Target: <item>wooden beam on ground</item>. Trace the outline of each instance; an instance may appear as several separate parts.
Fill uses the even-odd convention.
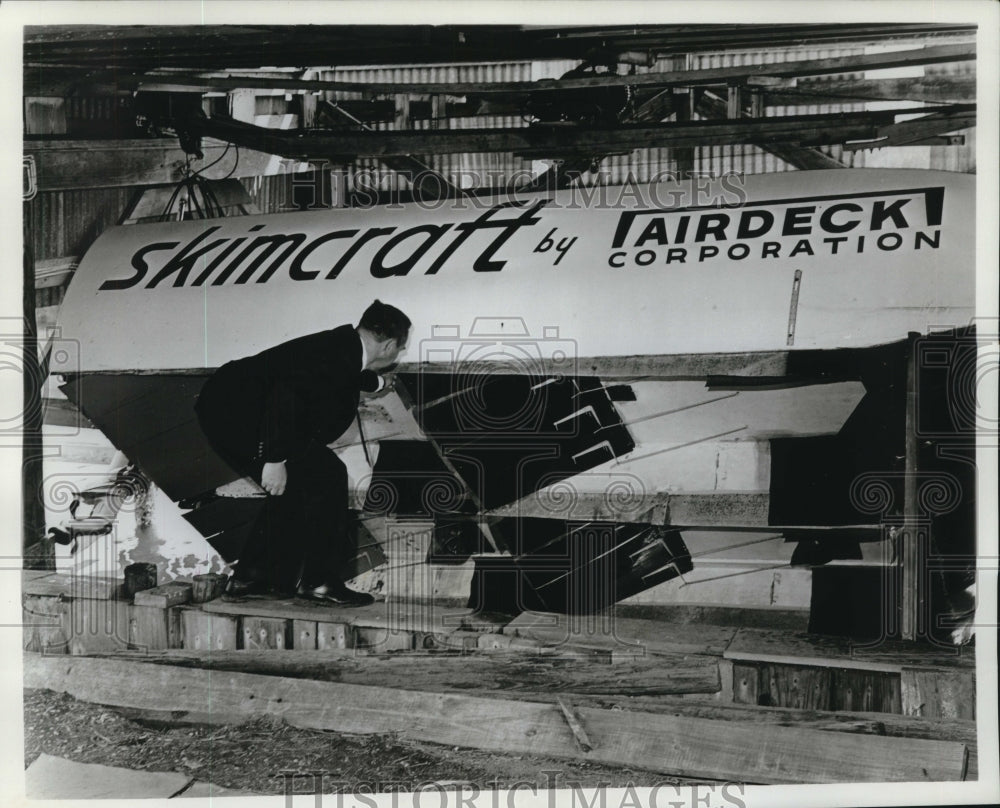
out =
[[[759,76],[790,77],[811,76],[974,60],[976,56],[975,44],[933,46],[902,51],[775,63],[630,75],[618,75],[523,82],[428,83],[277,79],[268,77],[258,78],[244,76],[207,78],[196,74],[172,73],[160,76],[138,76],[133,80],[137,89],[156,90],[188,88],[224,90],[243,88],[344,91],[371,94],[442,94],[463,95],[602,88],[619,86],[646,87],[700,86],[736,82]]]
[[[177,182],[183,178],[187,157],[174,138],[103,140],[24,140],[24,154],[35,158],[39,192],[164,184]],[[203,166],[206,179],[221,179],[233,172],[232,177],[266,176],[304,171],[312,166],[241,147],[238,162],[235,150],[229,145],[229,153],[222,157],[229,144],[207,138],[201,144],[205,159],[192,162],[191,168],[198,171]],[[211,165],[217,158],[222,158],[217,164]]]
[[[660,621],[618,617],[613,610],[595,615],[566,615],[536,612],[522,612],[503,628],[504,635],[534,640],[550,646],[565,646],[598,648],[619,657],[654,655],[695,654],[721,656],[735,635],[737,629],[730,627],[703,625],[669,624]]]
[[[869,646],[844,638],[740,628],[722,656],[730,660],[827,667],[851,668],[899,674],[906,668],[925,670],[975,672],[975,650],[968,647],[944,648],[917,643],[885,640]]]
[[[636,697],[719,692],[720,685],[717,658],[686,654],[659,655],[654,658],[636,658],[613,663],[593,657],[540,655],[526,651],[453,653],[443,652],[382,655],[349,648],[324,650],[237,650],[122,652],[101,657],[215,670],[283,676],[430,692],[459,692],[526,697],[532,694],[579,694]]]
[[[740,726],[734,722],[579,707],[579,719],[587,728],[593,752],[581,753],[558,705],[414,691],[229,672],[206,677],[201,671],[111,659],[72,659],[27,655],[24,662],[24,686],[64,692],[84,701],[132,708],[234,716],[271,714],[296,727],[362,734],[398,733],[402,739],[505,752],[585,760],[685,777],[699,777],[753,783],[805,783],[881,781],[950,781],[964,778],[968,753],[964,744],[929,740],[842,734],[787,727]]]
[[[218,117],[185,122],[196,134],[229,141],[242,147],[304,161],[350,162],[361,157],[383,158],[406,155],[469,152],[509,152],[528,157],[605,154],[641,148],[779,143],[815,145],[872,139],[879,128],[892,124],[898,115],[929,111],[924,108],[913,110],[886,110],[819,115],[787,116],[758,119],[586,127],[547,125],[514,128],[359,132],[280,131]]]

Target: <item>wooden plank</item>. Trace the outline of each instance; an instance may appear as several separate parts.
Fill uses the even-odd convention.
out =
[[[22,573],[22,594],[40,596],[60,596],[70,598],[85,598],[99,600],[106,600],[117,597],[121,593],[122,581],[111,577],[49,572],[40,576],[33,574]]]
[[[790,77],[848,73],[887,68],[973,60],[976,54],[974,44],[932,46],[902,51],[784,62],[621,76],[610,75],[556,80],[549,79],[531,82],[490,82],[468,83],[349,82],[332,80],[309,80],[242,77],[235,78],[217,77],[207,79],[202,76],[179,73],[143,81],[159,85],[216,89],[253,87],[360,92],[368,94],[448,94],[455,95],[513,93],[525,93],[537,90],[589,89],[619,86],[642,87],[685,87],[725,84],[762,76]]]
[[[145,654],[140,660],[208,669],[289,676],[430,692],[483,693],[509,697],[544,693],[626,697],[716,693],[720,689],[717,658],[692,655],[659,656],[612,664],[609,660],[510,653],[418,653],[383,656],[365,649],[293,650],[271,650],[233,651],[168,651]],[[126,652],[121,658],[136,658]]]
[[[183,633],[184,648],[194,650],[235,650],[237,646],[238,619],[225,615],[207,613],[196,609],[184,609],[182,616],[184,628]]]
[[[902,709],[903,714],[933,718],[962,719],[974,720],[976,716],[976,684],[974,671],[930,671],[911,668],[904,668],[901,673]]]
[[[355,626],[395,631],[403,630],[430,633],[448,633],[459,630],[474,630],[479,623],[477,616],[470,609],[441,606],[433,602],[424,601],[407,604],[379,602],[365,607],[335,606],[298,599],[251,599],[241,602],[228,602],[216,600],[200,605],[204,612],[237,616],[252,616],[338,623]]]
[[[664,623],[657,621],[617,617],[614,612],[584,617],[569,617],[550,613],[524,612],[509,623],[503,630],[504,634],[539,641],[548,645],[565,645],[599,648],[627,655],[690,653],[721,655],[736,633],[736,628],[705,625],[696,626]]]
[[[298,620],[292,620],[292,638],[291,647],[297,650],[312,650],[317,649],[317,623],[314,621]]]
[[[237,647],[245,650],[274,649],[282,650],[292,646],[293,639],[292,626],[292,621],[281,618],[272,618],[252,616],[247,616],[240,620],[239,640]]]
[[[804,633],[778,632],[760,629],[740,628],[725,651],[724,658],[747,662],[751,661],[822,667],[830,667],[899,673],[908,666],[930,669],[973,669],[975,665],[974,649],[967,647],[949,649],[930,645],[887,640],[871,646],[853,642],[847,638],[813,635]]]
[[[123,601],[81,598],[71,600],[62,616],[64,628],[69,642],[69,650],[71,654],[82,654],[126,648],[129,640],[130,604]]]
[[[691,380],[706,379],[711,376],[768,377],[783,377],[788,368],[788,353],[783,351],[768,352],[675,354],[611,357],[578,357],[575,364],[581,371],[605,378],[657,380]],[[447,363],[428,363],[404,362],[399,367],[399,373],[449,373],[454,371]],[[525,368],[519,363],[494,362],[490,367],[491,375],[523,374]],[[536,364],[539,375],[556,375],[561,367],[550,358],[540,357]]]
[[[892,124],[898,115],[925,113],[935,108],[907,109],[761,118],[732,121],[701,121],[572,128],[553,126],[509,128],[356,132],[324,132],[278,131],[218,118],[192,119],[188,123],[198,134],[231,141],[242,147],[297,159],[342,161],[366,157],[382,159],[415,153],[428,154],[464,152],[509,152],[526,157],[549,157],[554,154],[619,152],[635,148],[750,144],[764,141],[817,145],[873,138],[879,127]]]
[[[24,665],[24,686],[62,691],[82,700],[125,707],[239,715],[272,714],[294,726],[363,734],[397,733],[402,739],[497,751],[575,759],[648,770],[683,777],[707,777],[753,783],[796,783],[959,780],[965,771],[967,749],[962,743],[820,732],[792,727],[741,726],[730,722],[635,712],[579,708],[579,716],[595,749],[581,755],[557,705],[395,689],[228,672],[206,677],[202,671],[112,659],[78,659],[67,661],[29,654]]]
[[[129,611],[128,644],[129,648],[156,650],[167,649],[171,647],[170,631],[167,610],[156,606],[140,605],[132,605]]]
[[[24,144],[24,155],[33,155],[36,161],[39,192],[88,188],[124,187],[175,183],[184,178],[186,156],[175,139],[78,140],[38,141],[27,139]],[[202,145],[206,163],[205,174],[206,179],[222,179],[233,169],[236,178],[294,173],[309,168],[309,164],[293,160],[279,160],[272,155],[253,150],[241,149],[239,162],[229,157],[221,159],[228,143],[204,137]]]
[[[732,666],[733,686],[733,699],[735,703],[749,705],[758,705],[760,674],[758,666],[733,662]]]
[[[354,648],[356,644],[353,628],[349,625],[342,623],[316,622],[316,646],[318,650]]]
[[[63,617],[68,606],[67,602],[55,597],[26,595],[22,597],[23,647],[26,651],[64,654],[69,652],[69,644]]]
[[[192,601],[192,584],[185,582],[173,581],[136,593],[133,602],[138,606],[154,607],[162,609],[183,604]]]

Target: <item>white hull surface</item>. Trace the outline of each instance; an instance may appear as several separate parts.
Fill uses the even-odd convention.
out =
[[[532,344],[528,355],[606,357],[858,347],[896,341],[909,333],[969,323],[975,306],[974,177],[944,172],[846,169],[726,178],[701,188],[671,182],[499,199],[473,199],[369,209],[339,209],[111,228],[96,241],[78,267],[60,312],[61,336],[80,348],[53,354],[53,373],[212,368],[303,334],[353,322],[375,297],[404,309],[415,324],[406,361],[449,362],[478,319],[490,318],[490,334]],[[510,359],[501,350],[481,358]]]

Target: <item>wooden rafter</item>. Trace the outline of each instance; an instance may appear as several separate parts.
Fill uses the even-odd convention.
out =
[[[220,90],[242,88],[345,91],[378,94],[455,94],[529,93],[535,91],[590,89],[624,86],[651,88],[701,86],[745,81],[754,77],[801,77],[974,60],[976,56],[975,46],[971,44],[933,46],[902,51],[821,59],[632,75],[612,75],[528,82],[426,83],[395,83],[358,81],[277,79],[269,77],[258,79],[246,76],[221,76],[207,79],[199,75],[175,73],[139,76],[132,80],[137,88],[145,90],[215,89]]]
[[[693,146],[775,143],[818,145],[876,138],[878,129],[893,124],[899,114],[948,112],[958,129],[974,125],[975,108],[972,104],[941,109],[925,108],[736,120],[592,127],[552,125],[501,129],[353,132],[330,133],[270,130],[221,118],[189,120],[190,132],[230,141],[243,147],[302,160],[350,161],[359,157],[379,158],[417,154],[476,152],[509,152],[538,158],[556,155],[598,155],[648,147]]]

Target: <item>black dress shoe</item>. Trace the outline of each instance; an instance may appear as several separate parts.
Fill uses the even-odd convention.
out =
[[[334,605],[366,606],[374,603],[375,598],[371,594],[355,591],[340,582],[333,584],[326,584],[315,587],[311,587],[300,585],[297,591],[299,597],[308,600]]]
[[[267,582],[257,580],[243,581],[230,576],[224,588],[221,599],[229,602],[240,601],[249,597],[258,597],[270,595],[271,588]]]

